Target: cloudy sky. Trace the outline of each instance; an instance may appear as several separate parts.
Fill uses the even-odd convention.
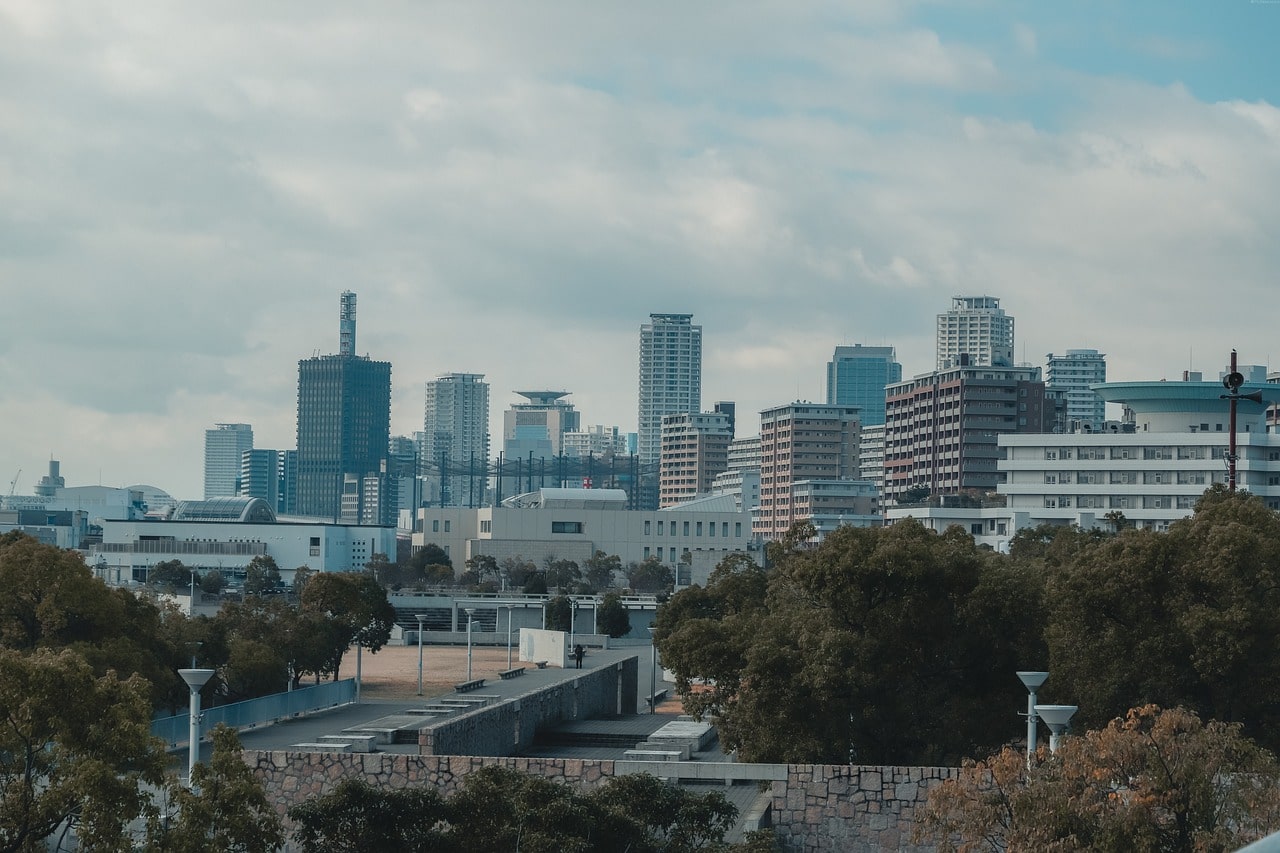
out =
[[[760,0],[728,3],[472,2],[81,2],[0,0],[0,485],[28,493],[52,455],[72,485],[151,483],[186,498],[202,494],[203,431],[217,422],[251,422],[260,448],[294,446],[297,359],[336,351],[338,292],[359,293],[358,350],[393,363],[393,432],[421,429],[424,381],[451,370],[487,374],[495,424],[519,388],[569,389],[585,421],[636,429],[637,330],[651,312],[691,312],[704,329],[704,404],[727,398],[747,412],[795,399],[823,400],[825,363],[836,344],[894,345],[908,375],[932,369],[934,320],[956,294],[995,294],[1015,318],[1019,361],[1086,346],[1106,352],[1112,380],[1178,378],[1187,367],[1215,376],[1235,346],[1243,363],[1272,364],[1280,264],[1280,4],[1274,0],[1046,3]]]

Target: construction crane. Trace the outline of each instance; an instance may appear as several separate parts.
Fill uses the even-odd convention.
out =
[[[8,493],[8,497],[13,497],[15,493],[16,489],[16,484],[21,473],[22,469],[20,467],[14,477],[11,481],[10,486]]]

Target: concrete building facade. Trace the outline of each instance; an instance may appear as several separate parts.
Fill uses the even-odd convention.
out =
[[[692,324],[692,314],[650,314],[650,323],[642,325],[640,332],[638,371],[638,457],[643,474],[641,486],[641,507],[657,507],[658,483],[657,474],[661,452],[661,433],[662,417],[669,414],[696,413],[701,410],[702,326]]]
[[[796,402],[762,411],[760,439],[760,505],[755,520],[755,533],[765,539],[777,539],[784,535],[795,522],[808,519],[814,504],[811,497],[802,502],[797,491],[807,481],[855,481],[858,476],[858,451],[860,427],[857,407]],[[860,498],[848,507],[848,515],[861,515],[866,505]],[[827,502],[825,510],[838,513],[839,508]],[[824,500],[837,496],[838,492],[824,492]]]
[[[1065,400],[1065,431],[1101,431],[1105,420],[1105,403],[1099,394],[1093,390],[1093,386],[1106,382],[1106,357],[1095,349],[1068,349],[1065,355],[1057,356],[1051,353],[1046,356],[1047,364],[1045,376],[1046,389],[1063,393]]]
[[[1058,404],[1046,395],[1038,367],[962,366],[925,374],[889,387],[884,440],[884,497],[886,504],[897,503],[914,490],[940,495],[957,494],[963,490],[994,491],[1000,482],[998,436],[1007,433],[1038,433],[1051,431],[1057,419]]]
[[[706,412],[702,413],[681,413],[664,416],[662,420],[662,437],[659,473],[659,507],[664,508],[676,505],[710,493],[716,476],[727,470],[729,445],[733,438],[733,416],[727,413]]]
[[[253,449],[253,433],[251,425],[240,423],[219,423],[213,429],[205,430],[204,455],[204,498],[228,497],[237,495],[241,471],[241,461],[243,453]]]
[[[1005,366],[1013,364],[1014,344],[1014,318],[1006,314],[1000,306],[1000,299],[989,296],[955,296],[952,301],[951,309],[937,316],[936,348],[937,352],[936,369],[940,371],[953,367],[967,365],[990,365]]]
[[[419,456],[425,475],[436,482],[437,503],[446,506],[480,506],[486,499],[490,450],[489,417],[489,384],[483,381],[483,374],[463,373],[446,373],[425,384],[423,444]]]

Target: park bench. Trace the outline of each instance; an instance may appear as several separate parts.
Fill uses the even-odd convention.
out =
[[[517,667],[499,673],[500,679],[507,680],[523,675],[525,671],[525,667]]]
[[[480,678],[455,684],[455,691],[461,693],[469,692],[483,687],[486,679]]]
[[[544,661],[538,661],[534,663],[538,669],[545,669],[547,665],[547,661],[543,660]]]

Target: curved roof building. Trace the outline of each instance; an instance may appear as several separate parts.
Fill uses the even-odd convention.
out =
[[[260,498],[243,496],[181,501],[177,503],[170,518],[171,521],[200,521],[258,523],[276,523],[277,519],[274,511],[266,501]]]

